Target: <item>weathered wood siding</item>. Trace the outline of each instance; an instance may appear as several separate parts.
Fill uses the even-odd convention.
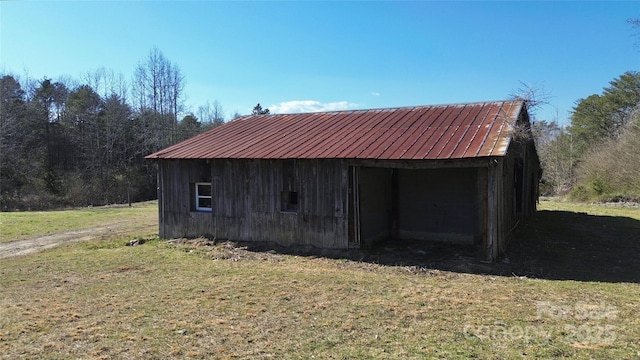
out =
[[[206,235],[221,239],[276,242],[284,246],[297,245],[307,245],[325,248],[348,248],[347,222],[348,168],[341,161],[329,160],[246,160],[242,159],[226,160],[217,159],[206,162],[187,160],[160,161],[160,185],[162,189],[160,216],[162,237],[174,237]],[[190,189],[195,182],[212,182],[212,212],[197,212],[192,205],[194,199]],[[298,195],[298,208],[296,213],[282,211],[281,191],[295,191]]]
[[[525,136],[511,141],[505,157],[496,159],[487,169],[487,175],[486,232],[484,244],[485,250],[485,259],[494,260],[504,253],[516,227],[524,220],[535,212],[538,199],[538,183],[540,172],[540,164],[533,140]],[[526,112],[522,112],[518,119],[518,126],[524,126],[529,123]]]
[[[160,236],[164,238],[181,237],[212,236],[214,230],[212,224],[212,214],[208,212],[194,212],[193,184],[199,182],[211,182],[211,167],[203,160],[182,161],[178,160],[161,160],[159,164],[159,185],[160,189],[159,198]]]

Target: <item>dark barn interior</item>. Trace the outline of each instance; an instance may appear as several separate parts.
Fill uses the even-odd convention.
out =
[[[477,170],[473,168],[411,169],[361,168],[359,172],[359,185],[361,241],[363,245],[371,244],[384,239],[432,241],[444,241],[469,245],[481,240],[480,228],[482,221],[482,214],[479,210],[482,205],[482,196],[478,196],[476,182]]]

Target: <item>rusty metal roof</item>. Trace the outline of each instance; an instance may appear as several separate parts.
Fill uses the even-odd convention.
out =
[[[499,101],[472,103],[346,111],[290,114],[256,115],[245,116],[147,156],[148,159],[309,159],[313,158],[332,159],[357,159],[402,160],[431,159],[438,160],[498,156],[504,156],[510,141],[514,123],[523,107],[523,101]]]

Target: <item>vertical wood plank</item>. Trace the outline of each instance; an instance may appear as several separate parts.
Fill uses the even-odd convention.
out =
[[[488,171],[487,175],[488,179],[487,184],[487,203],[486,214],[487,212],[486,223],[487,233],[485,238],[484,247],[483,245],[485,259],[488,261],[494,261],[495,250],[497,246],[498,220],[499,214],[497,193],[499,176],[498,169],[502,166],[497,162],[492,162],[488,167],[487,171]]]

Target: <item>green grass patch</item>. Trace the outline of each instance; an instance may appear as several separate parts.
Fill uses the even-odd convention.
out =
[[[30,238],[74,230],[117,224],[137,224],[144,223],[149,224],[150,229],[155,226],[151,231],[157,232],[157,200],[148,202],[136,203],[131,206],[113,206],[85,208],[69,210],[34,212],[0,212],[0,243]]]
[[[637,220],[640,220],[640,207],[635,207],[611,204],[607,205],[601,204],[590,204],[586,203],[565,201],[557,199],[552,200],[540,201],[538,208],[539,211],[560,211],[582,213],[600,216],[605,216],[626,217]]]
[[[139,246],[124,246],[136,233],[98,241],[69,244],[30,256],[0,259],[0,354],[8,358],[182,358],[209,359],[246,358],[399,359],[634,358],[640,357],[640,318],[636,315],[640,302],[640,284],[636,281],[612,281],[560,279],[528,276],[502,276],[445,271],[435,268],[417,272],[413,266],[394,266],[340,259],[250,251],[228,243],[173,245],[154,238]],[[514,241],[527,242],[534,234],[542,244],[557,238],[553,232],[559,228],[552,215],[578,214],[573,220],[594,220],[558,204],[542,203],[543,211],[527,225],[536,225],[537,233],[519,235]],[[583,205],[598,219],[609,219],[610,215],[598,215],[604,207]],[[554,223],[550,227],[538,226],[540,219]],[[564,229],[561,237],[575,236],[570,229]],[[549,255],[562,256],[562,252],[547,249]]]

